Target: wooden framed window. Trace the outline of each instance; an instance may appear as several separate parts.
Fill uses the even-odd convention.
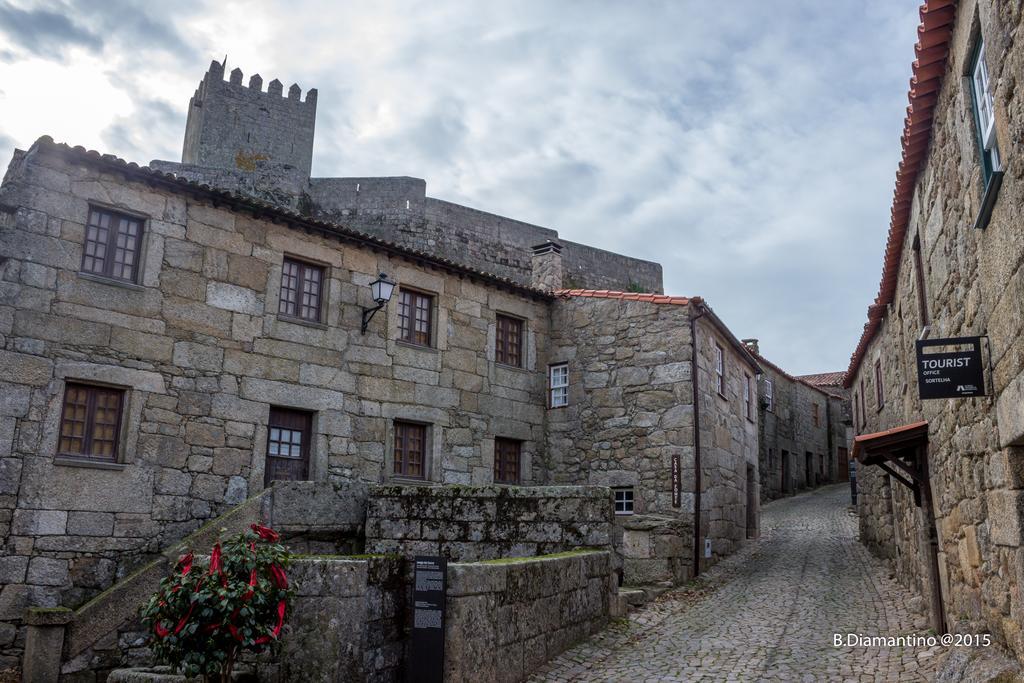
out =
[[[549,408],[555,408],[564,407],[568,405],[568,363],[560,363],[549,366]]]
[[[522,367],[523,321],[520,319],[498,314],[496,318],[495,359],[498,363],[515,367]]]
[[[143,228],[143,221],[138,218],[90,206],[85,232],[81,266],[82,272],[98,275],[111,279],[133,283],[137,281]]]
[[[754,417],[753,413],[752,388],[753,378],[749,375],[745,375],[744,384],[744,400],[745,412],[747,419],[753,421]]]
[[[325,271],[324,267],[291,258],[286,256],[283,261],[279,303],[279,314],[306,321],[318,323],[322,322],[322,305],[323,284]]]
[[[884,406],[884,393],[882,377],[881,361],[880,359],[875,361],[874,370],[874,374],[876,393],[877,408],[880,409]]]
[[[634,513],[634,491],[633,487],[613,487],[614,503],[614,511],[616,515],[630,515]]]
[[[724,364],[724,350],[717,342],[715,345],[715,365],[716,385],[718,393],[724,397],[725,393]]]
[[[494,481],[497,483],[516,484],[520,482],[521,441],[503,438],[495,438],[494,451]]]
[[[117,460],[119,439],[125,394],[124,390],[71,382],[67,382],[65,389],[57,452],[58,456],[80,457],[113,462]]]
[[[271,407],[268,424],[268,433],[265,472],[265,484],[269,485],[270,481],[301,481],[309,479],[310,448],[312,437],[312,413],[287,408]]]
[[[814,427],[819,427],[820,423],[819,404],[815,403],[812,403],[812,419]]]
[[[418,479],[426,479],[427,426],[423,424],[400,421],[394,421],[394,466],[393,473],[400,476]]]
[[[401,289],[399,295],[399,306],[398,310],[399,322],[399,340],[421,346],[431,346],[433,338],[432,323],[433,296],[413,290]]]
[[[860,420],[859,413],[860,413],[858,401],[859,401],[859,395],[855,392],[853,395],[853,416],[854,422],[853,422],[855,430],[859,433],[860,424]]]
[[[773,411],[774,407],[774,397],[773,390],[774,392],[773,381],[767,378],[764,381],[765,392],[764,390],[765,407],[767,411]]]

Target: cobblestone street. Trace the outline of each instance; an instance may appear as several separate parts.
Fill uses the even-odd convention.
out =
[[[856,539],[857,519],[848,509],[849,489],[846,484],[827,487],[762,506],[762,538],[705,573],[710,594],[689,599],[684,591],[672,592],[549,663],[531,681],[713,681],[930,680],[940,658],[941,648],[853,648],[832,646],[833,633],[891,636],[926,633],[926,618],[909,610],[910,594],[889,578],[887,570]]]

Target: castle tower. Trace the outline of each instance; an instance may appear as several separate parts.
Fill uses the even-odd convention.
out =
[[[248,86],[242,84],[243,75],[240,69],[232,70],[229,81],[224,79],[224,64],[213,61],[190,101],[181,163],[211,168],[248,172],[270,168],[294,169],[308,181],[311,170],[317,91],[309,89],[303,102],[300,98],[302,90],[294,83],[284,97],[282,83],[276,79],[270,82],[266,93],[262,89],[262,78],[258,75],[251,76]]]

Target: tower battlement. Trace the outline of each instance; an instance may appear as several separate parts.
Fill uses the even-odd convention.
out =
[[[236,67],[225,81],[225,65],[214,60],[190,100],[182,157],[182,163],[229,170],[250,171],[271,166],[289,167],[298,171],[308,179],[311,169],[317,98],[317,89],[309,89],[303,101],[300,85],[292,84],[285,95],[283,85],[276,77],[263,91],[263,78],[258,74],[251,75],[247,86],[243,84],[244,73]]]

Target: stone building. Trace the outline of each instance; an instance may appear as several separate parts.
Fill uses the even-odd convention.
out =
[[[762,502],[826,484],[849,480],[849,427],[848,402],[841,392],[800,377],[792,376],[760,354],[758,339],[746,339],[745,343],[762,368],[758,383],[760,489]],[[817,378],[844,373],[827,373],[809,377]]]
[[[1023,200],[1024,115],[1017,85],[1024,68],[1024,52],[1018,39],[1024,24],[1024,12],[1018,2],[930,0],[923,5],[898,172],[880,290],[851,361],[846,381],[854,400],[862,540],[890,559],[900,579],[925,595],[934,628],[966,633],[990,632],[997,642],[1024,659],[1024,340]],[[915,342],[979,337],[985,389],[983,396],[921,400]]]
[[[424,183],[410,179],[308,179],[308,147],[258,126],[263,107],[295,118],[280,134],[312,136],[312,91],[302,103],[296,86],[283,103],[279,86],[240,95],[240,72],[224,83],[215,64],[192,100],[182,164],[171,174],[41,138],[27,151],[16,151],[0,191],[0,669],[17,665],[25,640],[23,617],[26,607],[78,607],[100,591],[138,578],[132,573],[202,526],[248,504],[275,480],[418,485],[585,485],[609,486],[627,582],[675,582],[703,569],[758,532],[756,361],[702,299],[661,295],[660,266],[553,239],[557,233],[405,192]],[[475,527],[462,522],[442,549],[455,559]],[[265,135],[215,134],[226,115]],[[389,301],[374,296],[374,283],[397,283]],[[435,229],[452,243],[431,243]]]

